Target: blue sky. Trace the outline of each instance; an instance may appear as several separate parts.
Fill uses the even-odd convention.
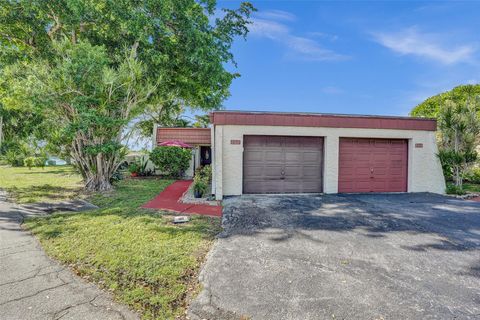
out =
[[[284,111],[366,114],[405,115],[417,104],[430,96],[462,84],[480,82],[480,1],[251,1],[258,10],[254,16],[247,42],[240,39],[235,43],[233,50],[241,77],[235,80],[231,88],[231,97],[224,103],[225,109],[236,110]],[[219,1],[219,7],[236,7],[239,1]]]

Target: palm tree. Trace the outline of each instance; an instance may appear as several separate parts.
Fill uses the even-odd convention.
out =
[[[478,155],[475,149],[479,138],[480,130],[480,119],[478,113],[480,102],[480,97],[473,99],[469,99],[464,103],[456,103],[450,100],[446,101],[444,105],[441,106],[439,111],[438,122],[440,134],[439,151],[439,157],[447,177],[453,177],[454,183],[458,188],[462,188],[463,182],[463,174],[477,159]]]

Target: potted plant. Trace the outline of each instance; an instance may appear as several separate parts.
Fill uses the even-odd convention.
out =
[[[207,189],[207,186],[204,181],[200,180],[195,181],[193,186],[194,196],[196,198],[202,198]]]
[[[137,177],[140,169],[137,163],[134,162],[129,165],[128,169],[129,173],[130,171],[131,177]]]

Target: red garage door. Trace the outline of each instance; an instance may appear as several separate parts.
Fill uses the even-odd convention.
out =
[[[408,144],[407,140],[390,139],[370,139],[348,138],[340,138],[339,171],[339,192],[343,193],[360,192],[407,192],[407,187]]]

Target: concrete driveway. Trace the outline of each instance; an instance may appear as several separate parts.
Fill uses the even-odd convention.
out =
[[[124,306],[114,302],[109,294],[73,274],[69,269],[64,267],[47,257],[37,241],[30,233],[23,230],[21,224],[25,216],[42,214],[41,212],[25,209],[6,202],[0,193],[0,319],[4,320],[59,319],[74,319],[117,320],[138,319],[137,315]]]
[[[226,230],[211,252],[201,276],[204,289],[190,307],[190,314],[193,319],[333,319],[480,319],[480,204],[431,194],[393,194],[387,195],[266,196],[245,196],[227,199],[224,204],[224,222]]]

